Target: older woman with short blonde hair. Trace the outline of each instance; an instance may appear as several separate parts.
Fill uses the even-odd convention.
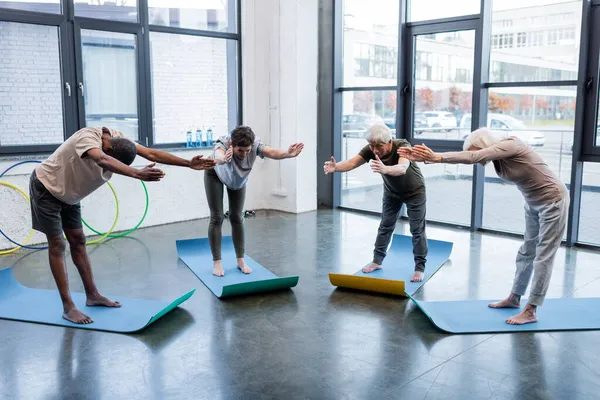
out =
[[[470,164],[492,162],[499,177],[515,184],[524,196],[526,227],[523,244],[519,249],[516,259],[516,272],[511,293],[504,301],[490,304],[491,308],[520,308],[520,300],[526,291],[533,274],[533,282],[527,304],[523,311],[505,321],[510,324],[523,324],[537,322],[536,308],[543,304],[552,274],[555,255],[565,231],[570,198],[566,187],[542,159],[533,149],[516,137],[501,139],[497,138],[485,127],[471,133],[465,140],[462,152],[435,153],[425,145],[418,145],[411,148],[399,148],[397,154],[413,161],[421,161],[429,163]]]

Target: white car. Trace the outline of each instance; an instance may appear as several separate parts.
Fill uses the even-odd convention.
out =
[[[501,138],[513,136],[517,137],[532,147],[539,147],[544,146],[546,139],[544,133],[533,130],[529,130],[523,122],[511,116],[502,114],[492,113],[488,113],[488,120],[487,125],[490,129],[491,132]],[[471,131],[471,113],[463,115],[460,125],[461,136],[463,140],[466,138]]]
[[[448,112],[442,111],[426,111],[421,113],[425,118],[427,122],[427,126],[430,128],[437,128],[439,129],[444,128],[449,131],[457,128],[457,120],[454,114]]]

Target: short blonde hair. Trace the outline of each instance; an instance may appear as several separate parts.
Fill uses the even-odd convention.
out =
[[[463,146],[463,150],[466,151],[472,146],[476,147],[480,149],[484,149],[492,146],[495,144],[500,142],[500,139],[494,136],[489,130],[490,129],[483,127],[485,128],[480,128],[474,131],[466,137]]]
[[[391,134],[391,130],[385,125],[381,124],[375,124],[370,127],[367,132],[366,136],[366,140],[370,143],[376,143],[385,144],[389,142],[392,138]]]

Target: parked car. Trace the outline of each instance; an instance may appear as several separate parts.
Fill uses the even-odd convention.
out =
[[[426,118],[423,113],[417,112],[414,116],[414,130],[415,134],[421,134],[427,127],[427,122]],[[396,128],[396,121],[396,113],[394,113],[389,116],[390,117],[384,118],[385,125],[389,127],[394,133]]]
[[[422,134],[425,129],[428,128],[428,124],[427,119],[424,113],[419,112],[415,112],[414,117],[413,124],[414,133],[417,134]]]
[[[371,114],[346,114],[348,115],[343,115],[342,122],[343,137],[349,137],[364,138],[369,127],[375,124],[384,124],[383,119],[379,115]]]
[[[427,126],[429,128],[436,128],[442,130],[444,130],[440,128],[446,128],[445,130],[449,132],[456,128],[457,128],[457,121],[453,113],[442,111],[427,111],[422,113],[426,120]]]
[[[539,147],[544,146],[546,139],[544,133],[533,130],[529,130],[523,122],[511,116],[497,113],[489,113],[488,116],[487,126],[489,127],[491,132],[501,138],[513,136],[517,137],[532,147],[538,146]],[[460,133],[463,140],[471,133],[471,123],[472,117],[469,112],[462,117],[460,125]]]

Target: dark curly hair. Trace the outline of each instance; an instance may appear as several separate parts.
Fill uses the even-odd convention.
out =
[[[234,129],[231,133],[231,140],[233,146],[243,147],[252,146],[255,140],[255,135],[251,128],[247,126],[239,126]]]
[[[125,138],[113,138],[111,141],[111,150],[107,154],[121,162],[126,165],[131,165],[136,158],[137,154],[136,144],[129,140]]]

